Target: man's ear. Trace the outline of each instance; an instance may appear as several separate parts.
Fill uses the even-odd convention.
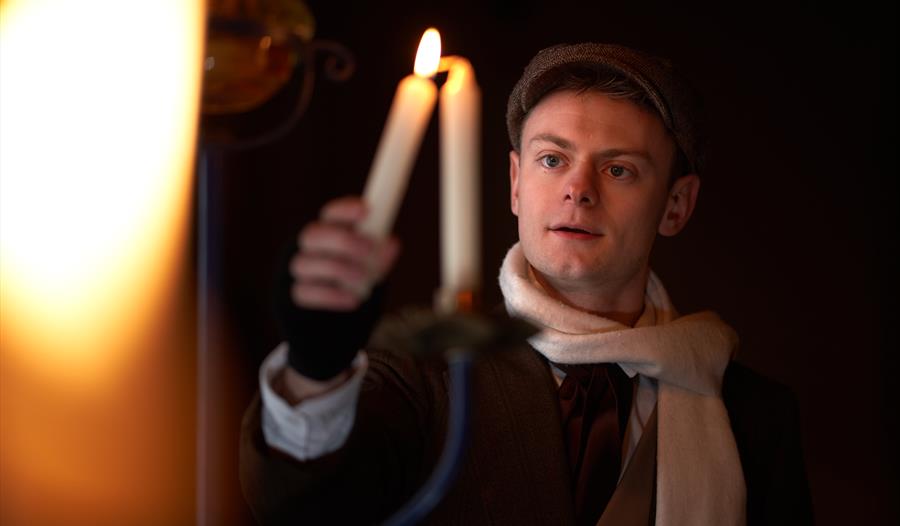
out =
[[[696,205],[700,184],[700,177],[695,174],[688,174],[676,179],[669,190],[666,207],[657,231],[664,236],[673,236],[682,230],[687,223]]]
[[[510,181],[510,202],[511,210],[514,215],[518,216],[518,197],[519,163],[519,154],[515,150],[511,150],[509,155],[510,161],[509,173]]]

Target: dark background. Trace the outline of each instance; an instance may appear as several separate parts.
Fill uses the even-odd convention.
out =
[[[898,523],[897,414],[893,382],[896,372],[896,230],[896,14],[871,2],[841,3],[653,3],[496,1],[345,3],[309,0],[317,25],[317,38],[339,41],[352,51],[357,61],[355,76],[340,85],[318,78],[310,109],[289,136],[247,152],[227,154],[213,184],[215,289],[218,318],[217,356],[221,361],[213,385],[217,444],[211,518],[218,524],[243,524],[250,520],[237,483],[237,444],[240,414],[254,393],[259,362],[280,340],[270,294],[285,248],[328,198],[361,192],[397,81],[410,72],[419,37],[425,28],[436,25],[442,33],[445,54],[463,54],[473,63],[483,95],[484,294],[488,306],[501,301],[495,278],[503,255],[516,238],[515,221],[508,208],[508,144],[504,117],[507,95],[530,57],[539,49],[560,42],[597,41],[621,43],[672,59],[693,79],[705,98],[711,134],[711,155],[694,218],[681,235],[658,242],[653,265],[682,313],[712,308],[737,329],[742,341],[740,360],[794,389],[800,404],[805,455],[818,524]],[[405,246],[389,291],[389,306],[429,305],[438,282],[438,137],[435,117],[427,133],[396,228]],[[261,114],[277,114],[287,107],[282,96]]]

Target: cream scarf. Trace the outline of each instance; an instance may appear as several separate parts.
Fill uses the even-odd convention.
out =
[[[657,416],[658,436],[656,526],[692,525],[741,525],[745,523],[745,486],[738,452],[721,395],[722,376],[737,346],[737,334],[714,313],[706,312],[678,317],[659,278],[651,272],[647,286],[644,311],[634,328],[572,308],[549,296],[535,280],[518,242],[509,251],[500,270],[499,281],[508,312],[524,318],[543,328],[542,332],[529,340],[532,346],[552,362],[568,364],[610,362],[617,363],[631,376],[636,373],[658,380]]]

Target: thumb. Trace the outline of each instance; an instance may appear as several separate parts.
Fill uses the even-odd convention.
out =
[[[399,255],[401,247],[400,240],[396,237],[390,237],[380,246],[376,255],[376,281],[383,279],[392,269]]]

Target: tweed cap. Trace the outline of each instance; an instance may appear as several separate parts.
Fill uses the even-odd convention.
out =
[[[699,96],[690,84],[681,76],[668,61],[624,46],[595,43],[579,43],[558,45],[541,50],[526,67],[521,77],[513,89],[509,98],[506,117],[509,136],[513,147],[518,150],[524,122],[529,113],[544,96],[558,87],[560,80],[559,70],[572,66],[582,66],[620,74],[644,91],[648,101],[656,109],[664,124],[671,133],[693,172],[699,173],[703,163],[702,141],[699,118]]]

